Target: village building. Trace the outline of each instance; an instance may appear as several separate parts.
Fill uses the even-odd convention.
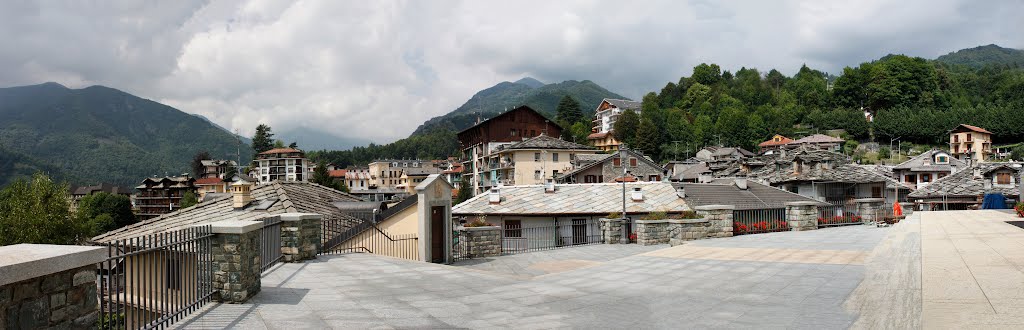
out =
[[[177,177],[149,178],[143,180],[142,184],[136,187],[137,193],[134,198],[134,204],[138,212],[135,216],[140,220],[144,220],[153,218],[163,214],[170,213],[181,208],[180,203],[186,192],[197,193],[197,188],[195,184],[196,179],[188,176],[179,176]]]
[[[958,159],[971,165],[988,161],[992,154],[992,133],[980,127],[965,124],[962,124],[949,131],[950,139],[950,153]]]
[[[926,210],[957,210],[976,209],[981,205],[985,194],[998,193],[1010,200],[1008,204],[1012,205],[1020,196],[1020,178],[1022,163],[1014,162],[1006,163],[981,163],[953,173],[917,190],[909,194],[908,200],[916,204],[919,209]]]
[[[769,154],[774,152],[780,150],[784,149],[787,145],[795,141],[795,140],[789,138],[781,135],[775,134],[772,139],[762,142],[758,144],[760,154]]]
[[[610,154],[596,154],[597,160],[587,157],[576,164],[575,168],[559,176],[556,181],[560,183],[605,183],[626,181],[631,182],[641,181],[650,182],[661,182],[665,177],[665,169],[649,158],[631,149],[626,149]],[[626,177],[622,175],[625,167]]]
[[[371,187],[376,187],[374,180],[371,174],[369,168],[350,168],[346,170],[345,177],[346,183],[350,190],[364,190],[371,189]]]
[[[109,183],[101,183],[101,184],[90,186],[70,186],[69,189],[70,208],[72,212],[76,211],[80,200],[86,196],[98,193],[105,193],[130,197],[132,192],[129,188],[117,186]]]
[[[542,134],[542,135],[512,144],[500,150],[488,161],[488,168],[495,168],[497,175],[493,178],[503,185],[524,185],[541,184],[573,169],[572,162],[580,155],[594,154],[598,151],[592,147],[562,140],[558,138]]]
[[[627,110],[631,110],[639,114],[641,111],[641,102],[618,99],[604,99],[598,106],[595,111],[592,128],[592,133],[587,138],[589,143],[602,151],[613,151],[618,150],[620,143],[613,135],[615,123],[623,111]]]
[[[752,210],[785,209],[786,203],[795,202],[813,202],[820,206],[827,205],[814,199],[767,185],[748,180],[744,178],[721,178],[712,180],[706,183],[672,183],[689,207],[693,208],[710,205],[731,205],[736,210]]]
[[[915,189],[919,189],[924,187],[935,181],[951,174],[959,170],[966,168],[966,163],[958,159],[951,156],[948,152],[936,149],[932,149],[914,157],[902,163],[892,167],[893,176],[898,180],[904,184]]]
[[[504,112],[457,133],[463,160],[463,175],[468,175],[475,194],[479,193],[499,184],[498,155],[501,151],[515,143],[543,134],[550,136],[560,136],[562,131],[561,127],[538,112],[527,106],[521,106],[511,110]]]
[[[253,177],[257,178],[259,184],[268,184],[275,181],[288,182],[307,182],[309,179],[309,169],[311,164],[302,151],[297,149],[287,148],[276,148],[260,153],[256,155],[254,173]]]
[[[203,167],[203,173],[199,173],[199,179],[216,178],[224,179],[233,169],[237,169],[238,165],[235,161],[227,160],[202,160],[201,163]]]
[[[729,161],[753,156],[755,155],[751,152],[742,148],[734,147],[727,147],[707,146],[696,153],[695,158],[705,161],[711,161],[715,162],[720,161]]]
[[[195,179],[195,184],[198,194],[198,199],[202,200],[209,194],[220,194],[227,193],[230,188],[230,182],[218,177],[206,177],[206,178]]]
[[[453,157],[448,160],[441,173],[444,179],[454,186],[456,190],[461,188],[463,167],[462,163]]]
[[[708,167],[707,162],[694,162],[696,163],[680,164],[672,164],[668,173],[670,181],[674,182],[697,183],[704,183],[711,182],[714,178],[713,171]]]
[[[413,171],[417,173],[436,174],[442,172],[436,163],[428,160],[423,160],[415,159],[409,160],[387,159],[381,160],[376,160],[368,164],[368,169],[372,179],[371,185],[366,189],[395,190],[399,190],[404,191],[407,186],[403,184],[402,177],[406,172]]]
[[[791,149],[801,147],[815,147],[821,149],[837,152],[841,152],[843,143],[846,141],[842,139],[822,134],[813,134],[806,137],[798,139],[785,145],[786,149]]]

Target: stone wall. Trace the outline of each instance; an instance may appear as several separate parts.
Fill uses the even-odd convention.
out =
[[[602,236],[602,240],[604,244],[629,244],[628,238],[624,237],[623,233],[625,220],[620,218],[612,219],[603,218],[599,219]]]
[[[637,244],[642,245],[650,245],[667,244],[669,241],[668,229],[669,223],[667,219],[663,220],[635,220],[636,228]]]
[[[703,205],[695,208],[698,214],[709,221],[708,237],[712,238],[723,237],[729,237],[733,236],[733,211],[735,207],[731,205]]]
[[[6,285],[0,287],[0,325],[7,329],[77,328],[93,328],[98,318],[96,276],[96,265],[90,265]]]
[[[282,220],[281,229],[281,249],[284,262],[296,262],[307,260],[315,259],[317,253],[321,248],[322,215],[317,214],[295,213],[286,213],[278,215]]]
[[[463,229],[462,237],[464,238],[467,245],[467,256],[470,258],[475,258],[499,256],[502,250],[501,241],[501,227],[495,226],[486,226],[482,227],[467,227]]]
[[[260,237],[262,222],[244,221],[223,221],[214,223],[211,227],[214,234],[211,240],[211,252],[213,259],[213,288],[216,292],[215,299],[222,302],[237,303],[243,303],[260,291],[261,283],[261,241]]]
[[[680,245],[687,241],[707,238],[710,228],[710,222],[706,219],[673,219],[668,221],[667,228],[668,243],[672,246]]]
[[[785,204],[786,208],[786,213],[788,225],[792,231],[816,230],[818,227],[818,208],[816,202],[806,201],[808,202],[790,202]]]
[[[107,249],[97,247],[32,244],[19,244],[0,247],[0,265],[0,329],[43,329],[56,328],[73,329],[95,328],[99,317],[96,280],[97,276],[97,263],[106,259]]]
[[[876,220],[877,211],[882,207],[885,202],[884,198],[863,198],[861,199],[855,199],[854,202],[857,203],[857,214],[861,216],[864,224],[874,223]]]

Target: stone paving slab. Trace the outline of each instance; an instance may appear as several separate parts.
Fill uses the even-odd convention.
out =
[[[389,328],[568,328],[625,329],[648,328],[807,328],[822,329],[847,328],[855,322],[859,312],[842,307],[865,274],[865,266],[854,264],[804,263],[664,257],[637,254],[661,247],[631,250],[632,255],[606,260],[583,267],[528,277],[363,254],[327,256],[302,264],[284,264],[265,275],[262,291],[248,303],[239,305],[214,304],[175,325],[186,328],[337,328],[342,329]],[[803,235],[762,234],[779,237],[754,239],[742,237],[719,239],[736,242],[717,245],[745,248],[766,242],[793,239],[807,247],[811,247]],[[861,242],[871,241],[860,227],[831,229],[864,236]],[[585,252],[564,250],[572,261],[583,256]],[[555,255],[542,258],[533,257],[534,263],[554,260]],[[888,228],[870,231],[873,235],[884,236]],[[829,239],[845,235],[831,234],[814,236]],[[635,245],[607,245],[619,249],[629,249]],[[848,242],[849,247],[863,246]]]
[[[668,245],[656,245],[646,246],[634,244],[595,244],[548,250],[535,251],[503,256],[456,261],[451,265],[473,269],[500,273],[524,277],[530,277],[566,271],[596,265],[606,261],[622,258],[668,247]]]

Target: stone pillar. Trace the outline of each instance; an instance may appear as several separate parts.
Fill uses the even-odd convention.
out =
[[[599,219],[604,244],[629,244],[628,238],[624,237],[623,231],[624,227],[625,219],[619,218],[610,219],[604,218]]]
[[[307,213],[285,213],[278,215],[282,221],[281,228],[281,249],[284,262],[299,262],[305,260],[315,259],[318,252],[321,248],[322,215]]]
[[[482,227],[465,227],[463,236],[467,245],[467,254],[469,258],[475,258],[501,256],[501,227],[495,226],[484,226]]]
[[[262,222],[235,220],[229,220],[211,223],[211,228],[214,235],[211,240],[211,253],[214,261],[213,266],[214,277],[213,286],[215,299],[222,302],[235,303],[243,303],[260,291],[261,285],[261,243],[260,234],[263,226]]]
[[[791,202],[785,203],[787,222],[792,231],[799,231],[814,230],[818,228],[818,202],[802,201],[800,202]]]
[[[667,234],[669,238],[668,243],[672,246],[682,245],[684,241],[703,239],[707,238],[708,233],[710,226],[710,222],[706,219],[673,219],[668,220],[667,229]]]
[[[854,202],[857,203],[857,214],[861,216],[863,224],[871,224],[881,219],[876,219],[877,212],[885,202],[884,198],[863,198],[861,199],[855,199]]]
[[[668,222],[667,218],[662,220],[635,220],[636,226],[637,244],[642,245],[651,245],[666,244],[669,242],[668,229]]]
[[[914,203],[904,202],[899,203],[903,211],[903,215],[908,217],[913,214],[915,206],[915,204]]]
[[[0,286],[0,328],[13,329],[72,328],[76,329],[95,328],[99,316],[97,292],[97,263],[105,260],[107,249],[100,247],[30,244],[20,244],[0,247]]]
[[[708,237],[716,238],[721,237],[729,237],[733,236],[733,211],[735,207],[731,205],[705,205],[694,208],[698,214],[708,220],[710,224],[708,232]]]

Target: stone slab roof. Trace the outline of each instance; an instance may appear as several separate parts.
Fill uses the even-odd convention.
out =
[[[900,170],[905,170],[923,172],[952,172],[956,168],[964,168],[968,165],[962,161],[951,156],[948,152],[937,149],[932,149],[893,167],[893,169]],[[949,164],[935,164],[934,160],[936,153],[944,153],[948,156]]]
[[[837,138],[822,134],[814,134],[809,136],[802,138],[792,142],[792,143],[796,144],[817,143],[841,143],[845,141],[844,139]]]
[[[641,108],[642,102],[628,100],[618,99],[604,99],[603,101],[607,102],[612,105],[622,110],[631,109],[629,110],[639,111]]]
[[[985,188],[985,177],[981,175],[976,175],[990,172],[1001,167],[1010,169],[1014,171],[1014,177],[1019,178],[1019,174],[1021,163],[982,163],[951,174],[935,181],[924,187],[913,192],[907,196],[911,198],[941,198],[942,196],[959,197],[972,197],[988,193],[1001,193],[1007,196],[1019,196],[1019,188],[1016,184],[1010,187],[998,186],[994,186],[988,189]]]
[[[197,225],[203,225],[226,220],[257,220],[280,213],[314,213],[323,215],[325,220],[341,220],[343,225],[353,226],[362,221],[346,214],[333,203],[362,201],[355,196],[312,183],[298,182],[275,182],[270,184],[255,187],[251,192],[254,201],[245,208],[238,210],[234,209],[231,196],[205,201],[193,206],[111,231],[92,238],[92,242],[101,243],[182,229]],[[270,204],[264,211],[256,208],[263,202]]]
[[[622,213],[622,183],[600,183],[598,184],[558,184],[554,193],[546,193],[544,185],[506,186],[500,188],[501,202],[497,204],[490,204],[488,191],[455,206],[452,210],[453,215],[536,215],[545,216],[568,215],[605,215],[615,212]],[[627,191],[626,206],[628,214],[642,214],[661,211],[672,213],[690,210],[686,202],[679,197],[675,189],[671,184],[659,182],[637,182],[625,184]],[[636,203],[630,197],[634,188],[641,188],[644,200]]]
[[[784,208],[787,202],[811,202],[826,205],[811,198],[766,185],[746,180],[746,189],[741,189],[737,184],[735,178],[717,179],[710,183],[676,183],[672,185],[682,190],[687,204],[692,207],[721,204],[726,205],[733,205],[738,210],[780,208]]]
[[[508,149],[554,149],[577,150],[595,150],[595,148],[590,146],[571,142],[543,134],[508,146]]]

